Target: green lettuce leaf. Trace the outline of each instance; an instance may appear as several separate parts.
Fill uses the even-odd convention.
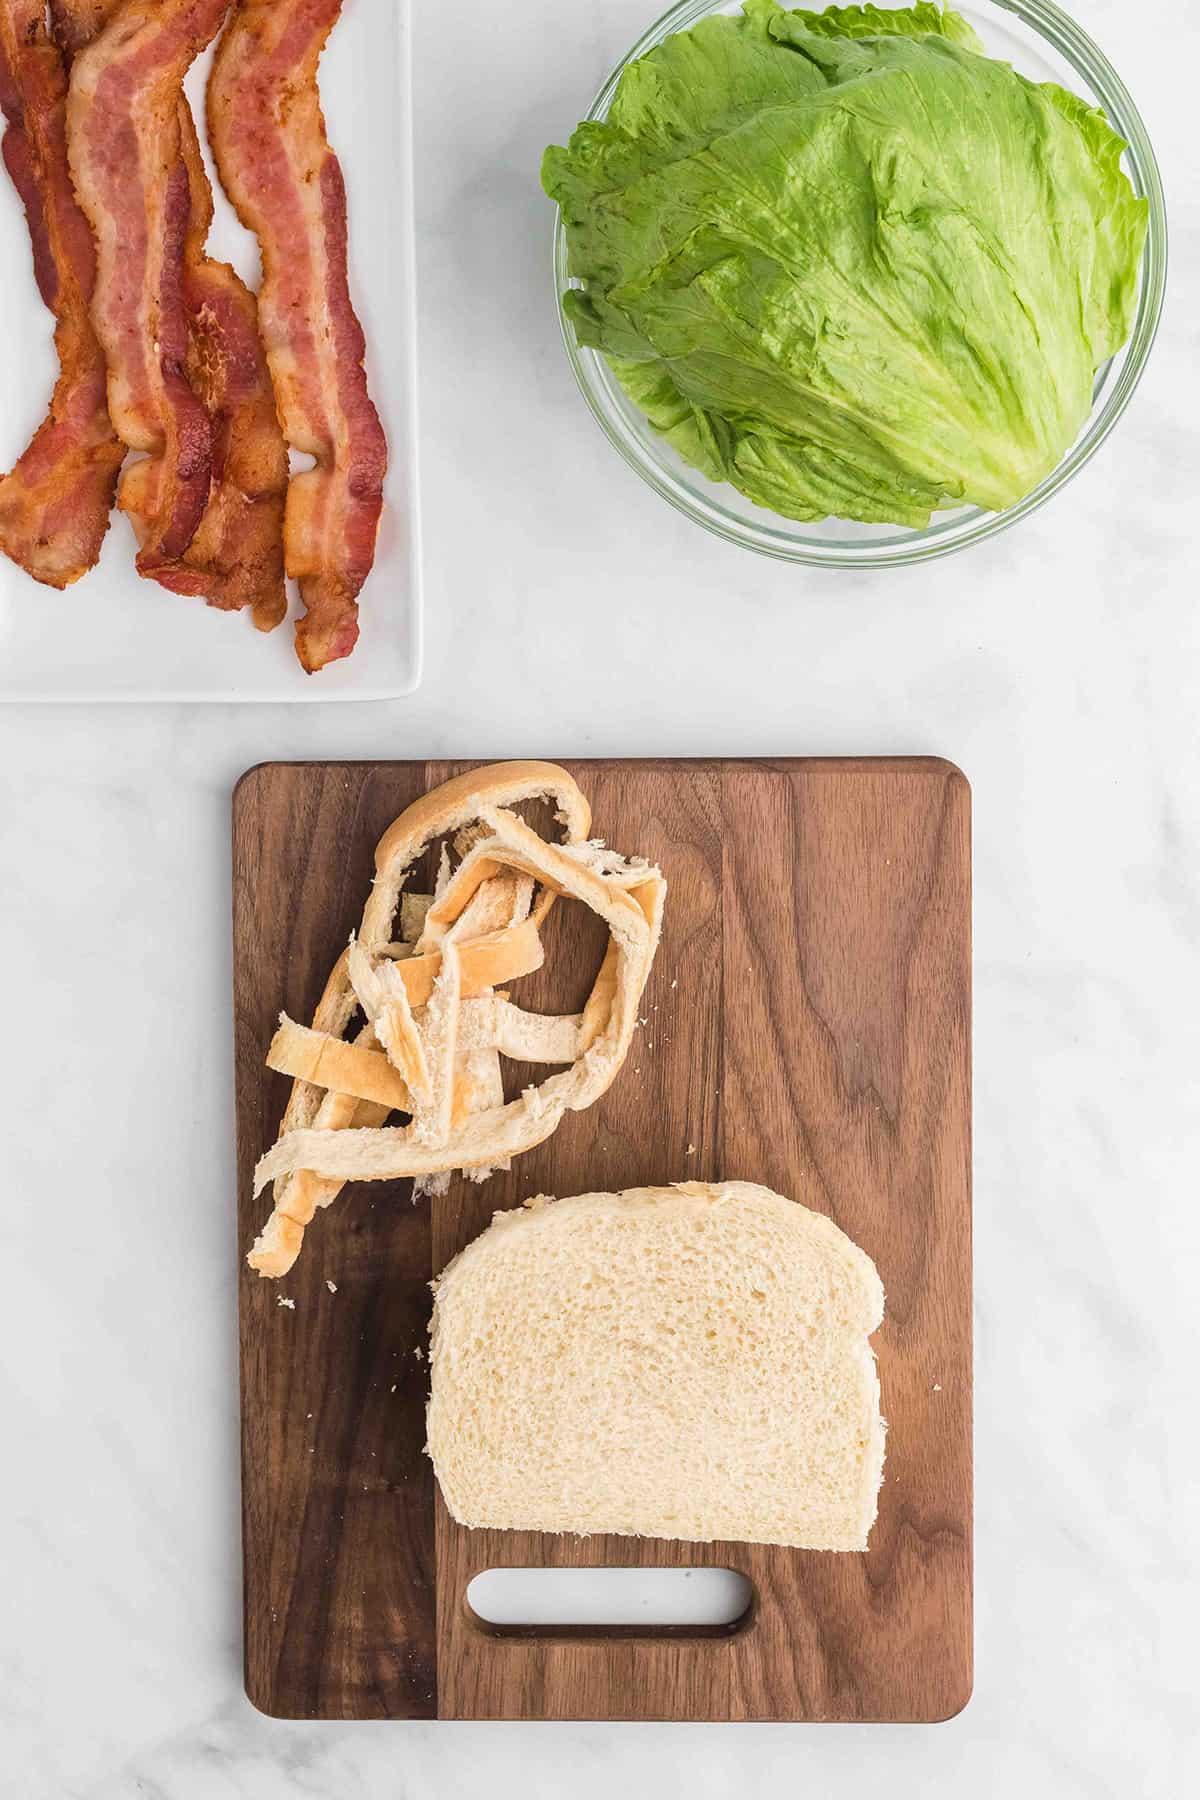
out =
[[[579,341],[606,353],[629,396],[687,461],[774,511],[803,521],[834,515],[922,526],[936,508],[963,503],[999,510],[1027,493],[1059,462],[1089,414],[1095,372],[1129,335],[1146,217],[1119,165],[1124,146],[1099,112],[1057,86],[1034,84],[984,54],[966,21],[927,2],[898,12],[871,6],[788,13],[772,0],[747,0],[741,16],[715,16],[670,39],[625,72],[606,121],[588,123],[544,156],[543,185],[563,210],[572,275],[583,284],[565,298]]]

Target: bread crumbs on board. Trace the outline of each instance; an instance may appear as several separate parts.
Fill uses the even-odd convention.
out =
[[[282,1296],[277,1296],[277,1306],[295,1311],[296,1304],[293,1298]]]

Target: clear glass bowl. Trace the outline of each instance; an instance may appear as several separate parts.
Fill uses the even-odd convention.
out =
[[[834,567],[880,567],[924,561],[984,540],[1027,516],[1058,492],[1094,455],[1128,404],[1149,355],[1160,318],[1167,266],[1167,229],[1162,184],[1153,151],[1138,110],[1112,65],[1086,33],[1050,0],[968,0],[955,8],[970,20],[989,54],[1006,61],[1032,80],[1054,80],[1101,108],[1128,146],[1123,163],[1136,193],[1149,201],[1149,222],[1136,317],[1129,341],[1096,375],[1091,414],[1070,452],[1034,490],[1008,509],[995,514],[964,507],[938,513],[926,528],[863,524],[832,518],[816,523],[787,520],[754,504],[729,485],[711,482],[681,459],[626,397],[601,354],[578,346],[562,305],[563,290],[571,286],[565,230],[560,213],[555,231],[554,274],[564,345],[581,390],[606,436],[633,469],[678,510],[730,542],[788,561]],[[648,30],[606,81],[586,117],[597,120],[606,116],[622,71],[670,35],[687,29],[711,13],[740,11],[738,0],[681,0]]]

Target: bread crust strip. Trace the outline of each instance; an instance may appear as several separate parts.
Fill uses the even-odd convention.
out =
[[[422,945],[435,940],[448,920],[452,922],[481,884],[504,868],[532,875],[557,892],[582,900],[608,925],[616,955],[607,1018],[589,1047],[570,1068],[510,1102],[473,1116],[441,1143],[429,1143],[426,1132],[409,1127],[364,1128],[346,1132],[301,1128],[285,1132],[257,1166],[256,1193],[270,1181],[306,1169],[328,1178],[370,1180],[436,1174],[444,1170],[487,1166],[536,1146],[553,1132],[566,1110],[584,1110],[607,1089],[624,1059],[637,1023],[637,1009],[658,941],[666,885],[658,871],[624,864],[599,871],[542,839],[510,811],[483,805],[478,815],[495,833],[469,853],[427,916]],[[610,974],[606,966],[597,980],[607,989]]]
[[[431,843],[477,827],[482,806],[506,808],[537,800],[552,803],[566,844],[584,841],[591,823],[589,802],[567,771],[552,763],[520,759],[461,774],[423,796],[398,817],[380,839],[375,856],[375,875],[356,940],[372,959],[399,958],[392,966],[403,973],[416,961],[410,934],[422,930],[431,901],[402,892],[411,868]],[[329,1205],[344,1185],[341,1177],[322,1176],[310,1169],[298,1169],[275,1180],[273,1213],[246,1259],[264,1277],[285,1275],[299,1253],[305,1228],[319,1208]],[[281,1126],[281,1137],[302,1129],[330,1135],[382,1126],[388,1112],[380,1103],[323,1087],[297,1074]],[[359,1003],[349,973],[349,954],[344,952],[331,972],[312,1019],[312,1031],[342,1042]],[[522,944],[521,924],[537,930],[557,895],[547,887],[536,892],[527,921],[515,923],[504,937],[506,951]],[[356,1035],[352,1048],[381,1053],[374,1026],[369,1021]],[[463,968],[469,971],[480,940],[458,944]],[[498,960],[490,965],[493,981],[515,978]],[[468,975],[469,1006],[476,1006],[474,978]],[[401,924],[401,943],[393,942],[397,914]],[[464,1024],[465,1035],[473,1038],[471,1019]],[[440,963],[432,961],[427,966],[433,978]]]

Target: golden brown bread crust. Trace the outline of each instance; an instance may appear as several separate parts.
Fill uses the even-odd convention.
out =
[[[437,1175],[458,1168],[485,1172],[550,1135],[566,1110],[588,1106],[613,1079],[627,1051],[658,934],[665,885],[657,870],[602,854],[582,841],[591,821],[588,803],[567,772],[553,764],[517,761],[462,775],[418,800],[386,831],[377,849],[375,879],[356,940],[334,967],[308,1030],[292,1026],[286,1043],[272,1046],[273,1065],[297,1076],[276,1144],[258,1165],[256,1189],[275,1183],[275,1211],[247,1259],[263,1275],[278,1276],[290,1268],[316,1207],[330,1204],[345,1180]],[[536,928],[558,895],[569,895],[592,907],[609,925],[612,941],[584,1013],[561,1019],[526,1015],[495,996],[495,984],[536,968],[542,950]],[[417,943],[391,943],[405,875],[431,842],[456,836],[470,847],[429,903],[410,909],[421,931]],[[562,1061],[568,1050],[572,1067],[505,1106],[498,1055],[550,1062]],[[508,808],[537,798],[554,801],[566,843],[549,844]],[[411,1124],[384,1128],[386,1096],[404,1089]],[[359,1004],[368,1021],[350,1046],[343,1037]]]
[[[377,878],[387,879],[390,871],[404,872],[429,843],[477,821],[482,804],[509,807],[536,799],[552,799],[557,802],[565,842],[585,840],[590,826],[590,805],[572,777],[560,765],[536,760],[512,760],[459,775],[427,793],[401,814],[378,842],[375,859]]]
[[[283,1015],[266,1057],[267,1067],[344,1095],[381,1105],[386,1111],[411,1109],[411,1095],[404,1077],[383,1052],[311,1030]]]

